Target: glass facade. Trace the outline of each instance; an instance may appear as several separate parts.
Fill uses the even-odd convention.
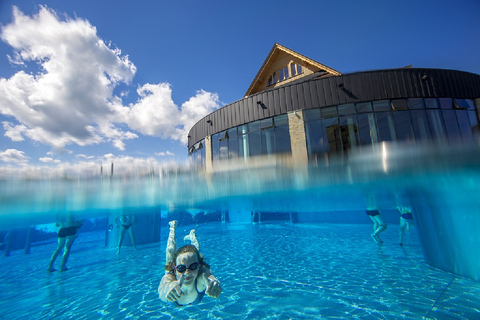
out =
[[[474,142],[479,139],[478,121],[473,100],[444,98],[408,98],[344,104],[314,109],[303,110],[303,115],[308,157],[313,160],[324,156],[336,154],[345,155],[351,150],[360,146],[373,145],[383,141],[393,142],[398,141],[416,143],[428,142],[453,144]],[[213,166],[216,161],[282,153],[292,153],[289,129],[288,114],[278,116],[260,120],[234,127],[211,136]],[[190,156],[194,165],[205,167],[205,141],[203,140],[190,149]]]
[[[478,122],[473,101],[468,99],[432,98],[425,99],[419,98],[405,99],[385,100],[352,104],[345,104],[326,108],[305,110],[304,114],[308,156],[317,158],[319,154],[331,154],[348,153],[349,150],[362,145],[371,145],[383,141],[397,141],[408,142],[429,141],[437,143],[471,143],[478,138]]]
[[[212,135],[212,158],[213,162],[227,159],[246,158],[254,156],[278,153],[287,153],[291,152],[291,147],[288,125],[288,118],[286,114],[274,117],[264,119],[228,129],[228,130]]]
[[[205,158],[206,160],[205,153],[205,140],[202,140],[196,144],[189,150],[189,154],[190,162],[192,166],[192,168],[204,168],[205,166]]]

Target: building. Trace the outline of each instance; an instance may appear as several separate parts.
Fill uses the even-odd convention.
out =
[[[209,172],[214,171],[223,164],[276,155],[295,165],[324,162],[331,157],[345,157],[353,149],[385,142],[419,143],[430,142],[441,144],[473,143],[479,140],[478,119],[480,107],[480,75],[452,70],[414,68],[410,67],[343,74],[276,43],[242,99],[218,109],[197,122],[189,132],[188,141],[189,154],[193,163]]]

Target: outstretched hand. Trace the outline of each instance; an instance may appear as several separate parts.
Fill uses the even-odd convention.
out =
[[[220,294],[222,292],[222,288],[220,282],[212,275],[208,278],[204,272],[202,276],[207,288],[206,289],[206,293],[210,296],[214,298],[217,298]]]
[[[184,279],[184,275],[183,273],[178,281],[172,282],[173,286],[171,287],[166,296],[166,299],[169,301],[174,302],[178,300],[181,296],[183,293],[181,289],[182,284],[183,286]]]

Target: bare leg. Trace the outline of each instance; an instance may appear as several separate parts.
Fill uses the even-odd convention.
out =
[[[176,240],[176,231],[177,221],[174,220],[169,222],[170,227],[169,234],[166,251],[166,263],[173,262],[173,258],[175,253],[177,249]]]
[[[117,254],[121,253],[120,252],[121,247],[123,242],[125,232],[125,228],[122,224],[120,227],[119,233],[120,231],[119,238]]]
[[[377,221],[374,216],[369,216],[373,223],[373,231],[375,232],[377,229],[379,225]]]
[[[57,247],[53,254],[52,255],[47,271],[52,272],[57,270],[53,268],[53,265],[56,259],[63,248],[64,247],[66,238],[58,238],[58,242]]]
[[[400,241],[399,244],[402,245],[403,245],[404,235],[408,225],[408,222],[404,219],[401,216],[400,219],[399,236]]]
[[[378,216],[374,216],[374,218],[377,222],[378,226],[376,230],[375,229],[374,234],[381,244],[382,243],[384,242],[380,239],[379,234],[383,232],[387,229],[387,225],[381,215],[376,215]]]
[[[200,248],[198,240],[196,236],[195,228],[190,231],[190,234],[184,237],[184,240],[190,240],[192,245],[193,245],[198,249],[196,250],[200,251]]]
[[[131,239],[132,244],[135,250],[137,249],[136,247],[135,238],[134,234],[133,225],[131,225],[128,231],[129,231],[129,232]]]
[[[64,253],[62,258],[61,271],[65,271],[69,269],[66,266],[66,264],[70,254],[70,250],[77,236],[76,233],[75,235],[67,236],[66,239],[65,248]]]
[[[383,242],[378,235],[387,229],[387,226],[382,216],[381,215],[377,215],[375,216],[370,216],[370,217],[374,223],[374,233],[371,234],[371,236],[375,242],[379,243],[383,243]]]

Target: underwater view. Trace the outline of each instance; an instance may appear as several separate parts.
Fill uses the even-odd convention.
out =
[[[145,175],[127,175],[101,178],[69,173],[60,178],[44,178],[4,177],[0,184],[1,290],[0,319],[171,319],[444,319],[480,319],[480,240],[478,236],[480,225],[478,190],[480,150],[473,147],[403,149],[394,146],[382,150],[353,154],[347,159],[337,159],[326,164],[301,168],[268,164],[208,174],[188,171],[153,172]],[[206,295],[199,304],[180,307],[160,299],[157,290],[165,271],[165,253],[171,220],[178,221],[176,236],[178,247],[191,243],[183,238],[195,229],[203,256],[221,285],[222,291],[217,299]],[[52,259],[62,235],[55,223],[63,216],[70,215],[79,221],[78,236],[71,247],[67,265],[61,252]],[[379,234],[366,211],[371,198],[388,227]],[[403,206],[410,206],[413,216],[405,226],[398,209]],[[118,218],[127,214],[136,219],[123,230]]]

